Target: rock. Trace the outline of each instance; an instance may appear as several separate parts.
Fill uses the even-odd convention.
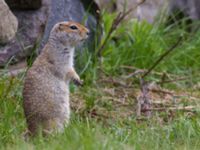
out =
[[[143,4],[138,7],[137,12],[137,18],[140,20],[145,20],[149,22],[149,23],[153,23],[155,21],[156,17],[160,15],[163,10],[166,11],[167,11],[168,6],[169,4],[169,0],[146,0]]]
[[[200,18],[200,0],[146,0],[145,2],[136,9],[136,11],[134,11],[129,15],[129,19],[132,18],[137,18],[140,20],[146,20],[151,23],[155,21],[155,17],[161,14],[160,13],[164,8],[164,12],[165,10],[167,15],[172,15],[170,14],[176,15],[177,11],[181,11],[183,13],[184,17],[188,17],[193,20],[199,20]],[[141,0],[95,0],[101,9],[104,9],[108,11],[109,12],[121,12],[125,9],[124,8],[128,9],[133,7]]]
[[[90,3],[91,1],[87,0],[56,0],[58,1],[52,0],[44,0],[41,8],[37,10],[31,10],[27,11],[21,10],[12,10],[17,17],[19,21],[19,28],[17,34],[17,38],[12,40],[11,42],[4,46],[0,46],[0,66],[4,66],[12,57],[12,63],[18,62],[33,54],[39,44],[38,53],[42,48],[47,40],[51,29],[54,24],[60,21],[64,21],[71,20],[75,21],[80,22],[84,21],[85,24],[90,30],[93,34],[88,41],[87,45],[91,46],[95,43],[96,38],[94,36],[98,23],[96,15],[89,13],[88,9],[90,5],[87,4],[87,6],[85,9],[83,3],[86,1]],[[93,2],[93,8],[97,8]]]
[[[0,0],[0,21],[1,19],[0,24],[0,44],[5,44],[11,40],[15,35],[17,31],[18,26],[18,22],[16,18],[10,10],[8,6],[7,5],[4,0]]]
[[[4,46],[0,46],[0,66],[3,66],[9,62],[11,58],[13,63],[20,61],[25,58],[25,57],[30,55],[34,52],[34,48],[38,41],[42,36],[49,12],[50,3],[49,0],[43,0],[43,5],[40,9],[36,10],[22,11],[24,10],[13,10],[13,12],[16,16],[19,22],[18,33],[17,31],[16,37],[18,37],[14,39]]]
[[[48,39],[50,32],[52,28],[57,22],[64,21],[68,21],[72,20],[80,23],[84,23],[90,30],[90,33],[92,33],[88,40],[89,41],[91,41],[88,44],[92,45],[94,42],[95,36],[95,32],[97,27],[98,22],[96,18],[92,15],[89,13],[87,13],[83,5],[80,0],[58,0],[56,1],[52,0],[52,2],[50,12],[45,30],[45,31],[42,42],[39,49],[39,52],[46,43]],[[93,9],[94,7],[95,9],[94,3],[90,3],[88,4],[93,5]],[[97,10],[99,8],[97,7],[96,7]],[[85,2],[84,0],[83,2]],[[91,42],[92,40],[93,42]]]
[[[199,20],[200,18],[200,1],[198,0],[171,0],[170,3],[169,12],[171,13],[175,13],[173,12],[177,13],[177,11],[179,11],[183,13],[184,15],[184,17],[188,17],[193,20]]]
[[[101,10],[105,10],[109,12],[113,12],[117,10],[118,8],[117,7],[117,3],[118,5],[117,1],[109,0],[95,0],[95,1],[100,8]]]
[[[146,0],[143,4],[138,7],[135,11],[132,11],[128,17],[129,19],[132,18],[137,18],[140,20],[146,20],[151,23],[152,23],[160,10],[162,8],[166,5],[168,5],[168,0]],[[113,11],[118,12],[124,12],[122,11],[127,10],[131,8],[132,8],[137,5],[140,0],[114,0],[116,1],[110,0],[95,0],[98,4],[100,8],[101,9],[105,9],[110,12],[110,11],[113,12]]]
[[[5,1],[12,10],[12,8],[17,9],[21,9],[19,10],[24,9],[29,9],[27,10],[34,9],[39,9],[42,5],[42,0],[5,0]]]

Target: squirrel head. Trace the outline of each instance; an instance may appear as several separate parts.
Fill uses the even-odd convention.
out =
[[[60,22],[54,25],[53,29],[51,31],[50,35],[50,39],[52,39],[58,43],[60,43],[59,42],[65,46],[71,46],[71,47],[75,46],[81,42],[88,38],[89,34],[89,30],[87,28],[80,24],[72,21],[68,21],[64,22]]]

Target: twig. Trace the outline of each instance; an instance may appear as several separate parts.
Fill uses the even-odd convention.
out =
[[[98,58],[99,57],[103,56],[102,55],[102,52],[109,39],[112,34],[117,28],[120,23],[124,20],[124,18],[137,8],[139,6],[145,2],[145,0],[141,0],[137,5],[131,8],[127,11],[122,13],[123,12],[119,12],[115,19],[113,21],[110,29],[109,30],[108,34],[105,39],[101,46],[100,47],[97,51]]]
[[[152,104],[157,105],[171,106],[171,105],[170,101],[160,100],[161,101],[158,100],[154,101],[156,100],[152,101]]]
[[[172,92],[167,90],[161,89],[148,89],[153,92],[158,93],[168,94],[173,96],[175,94]]]
[[[101,82],[104,82],[111,83],[116,86],[121,86],[125,88],[130,88],[133,86],[128,85],[124,82],[116,80],[112,78],[108,79],[102,79]]]
[[[141,114],[141,112],[145,112],[145,115],[149,118],[151,115],[151,102],[150,98],[148,94],[150,89],[149,86],[149,84],[144,80],[147,75],[151,73],[151,72],[165,57],[173,50],[178,46],[181,40],[181,38],[178,39],[178,40],[171,48],[161,55],[159,59],[146,71],[147,72],[143,74],[140,80],[140,81],[141,96],[138,98],[137,99],[138,103],[137,108],[137,116],[140,116]]]
[[[122,77],[126,79],[137,76],[138,75],[142,74],[146,71],[142,70],[137,70],[134,72],[129,74],[129,75]]]
[[[110,100],[116,103],[119,103],[121,107],[122,106],[130,106],[130,104],[126,102],[121,100],[118,98],[116,98],[108,96],[104,96],[104,97],[101,98],[103,99]]]
[[[156,81],[157,84],[161,84],[170,83],[181,81],[186,81],[192,77],[188,76],[184,76],[180,77],[180,75],[177,75],[164,72],[163,73],[161,72],[157,72],[152,70],[151,73],[158,76],[161,76],[161,80],[160,81]],[[148,71],[146,70],[148,69],[141,69],[134,66],[129,66],[124,65],[120,66],[120,68],[132,70],[133,70],[135,71],[125,76],[122,77],[126,79],[133,77],[137,77],[135,76],[140,75]],[[198,75],[199,76],[200,73],[198,72],[196,72],[196,73],[192,75],[194,78],[194,75],[196,80]],[[166,79],[167,78],[172,78],[170,79]],[[164,76],[165,79],[163,79]]]
[[[169,83],[180,81],[185,81],[191,77],[182,77],[180,78],[169,80],[164,80],[157,82],[158,84]]]
[[[20,74],[23,73],[25,73],[27,69],[28,68],[23,68],[14,70],[4,71],[0,72],[0,75],[3,75],[11,77],[15,77]]]
[[[23,62],[20,62],[14,65],[10,65],[5,68],[6,69],[0,69],[0,76],[4,75],[5,76],[13,77],[17,76],[22,73],[25,73],[28,67],[27,66],[26,62],[25,61],[21,61]]]
[[[186,107],[182,106],[178,106],[180,107],[165,107],[155,108],[151,108],[143,110],[144,112],[147,111],[153,111],[151,110],[159,111],[174,110],[190,111],[194,111],[194,109],[200,109],[198,107],[194,106],[184,106]]]
[[[165,52],[161,55],[159,59],[152,65],[142,77],[143,78],[145,78],[158,64],[172,51],[178,46],[181,40],[181,36],[176,43]]]
[[[143,73],[147,72],[147,69],[141,69],[134,66],[129,66],[124,65],[120,66],[120,68],[134,70],[141,73],[143,72]],[[163,72],[160,72],[152,71],[150,72],[156,75],[161,76],[163,75]],[[166,76],[169,77],[169,76],[172,77],[178,77],[178,75],[166,73]],[[132,72],[130,75],[133,74]]]

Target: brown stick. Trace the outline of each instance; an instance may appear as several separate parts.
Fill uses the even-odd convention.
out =
[[[180,78],[169,80],[158,81],[157,83],[159,84],[170,83],[180,81],[186,81],[191,77],[182,77]]]
[[[143,72],[144,73],[147,72],[147,69],[141,69],[134,66],[126,66],[126,65],[123,65],[119,67],[124,69],[130,69],[130,70],[140,71],[141,73]],[[162,76],[163,74],[162,72],[156,72],[156,71],[152,71],[151,73],[155,74],[155,75]],[[166,74],[168,78],[169,75],[170,77],[179,77],[178,75],[175,75],[175,74],[169,74],[169,73]],[[130,74],[131,75],[131,74]],[[130,77],[131,77],[131,76]]]
[[[112,83],[112,84],[117,86],[121,86],[125,88],[130,88],[133,86],[128,85],[124,82],[115,80],[116,79],[111,78],[109,79],[102,79],[101,82],[103,82]]]
[[[180,107],[167,107],[153,108],[143,110],[144,112],[147,111],[153,111],[151,110],[160,111],[172,110],[176,110],[189,111],[194,111],[194,109],[200,109],[198,107],[192,106],[184,106],[186,107],[180,106],[182,107],[178,106]]]
[[[164,58],[172,51],[178,46],[181,40],[181,37],[180,37],[175,44],[171,47],[165,52],[161,55],[159,59],[152,65],[142,77],[143,78],[145,78],[150,72],[151,74],[151,72]]]

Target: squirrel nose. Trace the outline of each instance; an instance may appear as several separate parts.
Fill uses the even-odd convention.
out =
[[[90,35],[90,31],[88,31],[85,33],[89,36]]]

